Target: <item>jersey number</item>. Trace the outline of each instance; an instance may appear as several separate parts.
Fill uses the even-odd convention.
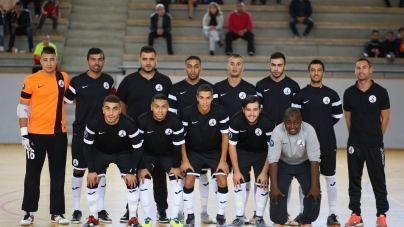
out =
[[[33,149],[28,150],[26,151],[27,153],[27,159],[32,159],[32,161],[35,157],[35,153]]]

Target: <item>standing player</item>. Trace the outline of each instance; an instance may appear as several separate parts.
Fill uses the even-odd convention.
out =
[[[287,207],[288,190],[294,176],[298,181],[305,195],[304,202],[304,210],[301,219],[301,227],[312,227],[311,223],[315,221],[319,214],[321,202],[321,195],[319,179],[320,145],[317,138],[315,130],[312,126],[307,123],[302,121],[301,113],[297,108],[291,107],[286,110],[284,117],[284,122],[276,127],[273,131],[269,145],[268,153],[269,169],[271,186],[270,187],[270,218],[274,223],[273,227],[283,227],[288,217]]]
[[[177,115],[168,111],[169,107],[168,101],[166,96],[162,94],[157,94],[152,98],[151,110],[141,115],[138,119],[138,125],[143,139],[144,161],[139,164],[140,191],[140,199],[145,215],[145,221],[142,227],[152,227],[152,222],[150,212],[150,184],[151,174],[156,163],[160,163],[169,177],[171,184],[171,218],[170,225],[173,227],[183,227],[177,215],[182,203],[182,175],[180,170],[181,158],[181,145],[185,143],[184,134],[184,129],[181,121]]]
[[[155,69],[157,61],[155,48],[148,46],[143,46],[140,52],[139,63],[141,67],[136,72],[126,76],[119,85],[116,95],[120,98],[124,114],[125,113],[133,119],[137,119],[142,114],[150,110],[150,102],[155,94],[161,93],[167,96],[172,85],[170,78],[160,73]],[[154,199],[157,205],[158,214],[157,212],[159,221],[165,223],[169,222],[166,213],[166,209],[168,208],[167,199],[168,194],[167,189],[167,185],[166,174],[163,167],[158,163],[153,170],[153,183]],[[128,210],[121,219],[121,222],[125,222],[129,219]]]
[[[227,184],[228,166],[226,161],[228,146],[228,124],[229,118],[225,108],[213,102],[213,88],[206,84],[202,84],[197,90],[196,97],[198,102],[184,109],[181,115],[183,123],[185,127],[186,140],[186,144],[182,146],[182,161],[181,170],[187,173],[184,184],[183,193],[184,191],[184,205],[187,210],[188,217],[185,222],[185,227],[192,227],[195,225],[194,204],[194,185],[196,177],[200,174],[203,166],[208,165],[212,172],[216,177],[218,188],[216,201],[218,209],[216,219],[218,227],[226,227],[224,214],[228,196],[228,188]]]
[[[361,199],[361,182],[364,164],[365,161],[368,172],[376,199],[377,217],[377,227],[387,227],[386,220],[386,213],[389,208],[389,204],[387,200],[387,193],[384,167],[385,163],[383,136],[388,126],[390,114],[390,104],[387,90],[369,78],[372,71],[371,63],[365,58],[359,58],[356,63],[355,73],[358,79],[355,85],[353,85],[345,90],[343,98],[344,104],[344,110],[347,126],[349,133],[347,153],[349,181],[349,198],[350,196],[349,208],[352,212],[351,217],[344,226],[362,226],[363,222],[361,215],[360,201]]]
[[[105,177],[106,170],[111,162],[116,164],[127,187],[127,192],[126,192],[128,204],[129,214],[131,218],[128,222],[128,227],[140,227],[136,215],[137,205],[139,197],[139,193],[135,174],[138,163],[142,155],[142,143],[139,130],[135,122],[129,117],[121,113],[121,106],[119,98],[114,95],[106,96],[102,109],[104,114],[97,114],[87,123],[84,134],[84,145],[83,150],[88,167],[87,184],[87,200],[89,207],[90,215],[83,227],[99,226],[98,213],[98,201],[99,197],[98,190],[98,185],[101,178]]]
[[[67,74],[55,70],[57,63],[57,57],[54,47],[44,47],[42,51],[40,61],[43,69],[25,78],[23,84],[20,99],[20,103],[17,108],[22,139],[22,144],[26,151],[26,171],[24,183],[24,194],[22,208],[26,213],[20,223],[22,225],[29,225],[33,223],[34,219],[34,214],[38,209],[38,205],[40,194],[40,177],[46,154],[48,155],[48,160],[50,180],[50,204],[51,222],[62,224],[69,224],[68,220],[64,218],[65,208],[64,190],[67,147],[67,139],[65,123],[65,113],[63,97],[69,85],[69,78]],[[32,112],[28,115],[30,107]]]
[[[73,175],[71,180],[72,188],[72,192],[74,199],[74,210],[71,221],[73,223],[80,223],[82,215],[80,204],[82,183],[84,174],[87,167],[83,151],[83,140],[85,125],[95,114],[102,112],[103,101],[105,97],[116,92],[113,79],[110,75],[102,73],[102,69],[105,63],[105,57],[103,51],[98,48],[92,48],[88,51],[86,64],[89,68],[88,71],[72,78],[69,88],[65,94],[65,101],[69,103],[76,103],[75,118],[73,125],[72,152],[72,157]],[[100,178],[98,193],[99,193],[98,216],[101,222],[110,223],[112,222],[104,208],[104,201],[106,185],[105,177]]]
[[[251,167],[254,169],[255,181],[257,188],[255,195],[256,210],[255,225],[259,227],[267,226],[264,221],[263,217],[268,195],[268,162],[267,158],[268,150],[268,146],[272,132],[275,127],[274,123],[270,116],[261,111],[260,100],[257,96],[249,95],[243,100],[242,110],[234,115],[230,120],[229,135],[229,151],[234,171],[233,175],[235,203],[236,203],[236,218],[230,226],[243,226],[245,221],[244,219],[245,205],[247,199],[246,182],[250,182],[250,173]]]
[[[337,198],[336,171],[336,151],[337,147],[334,129],[334,125],[343,117],[341,100],[336,92],[323,84],[322,79],[324,75],[324,63],[316,59],[309,63],[308,69],[310,77],[310,83],[298,93],[294,97],[292,106],[301,110],[302,119],[306,122],[313,126],[316,131],[320,145],[321,158],[320,171],[325,178],[328,196],[329,214],[327,221],[327,226],[336,227],[340,226],[340,225],[335,214]],[[296,219],[298,222],[303,212],[303,201],[304,195],[300,186],[300,213]]]
[[[199,76],[200,72],[203,70],[201,64],[201,59],[197,56],[189,56],[185,62],[186,66],[184,70],[187,74],[187,78],[173,85],[170,90],[169,97],[169,111],[176,113],[180,116],[183,109],[188,106],[196,103],[196,99],[194,95],[197,91],[198,87],[203,84],[207,84],[213,87],[213,85],[205,80],[201,79]],[[209,194],[209,183],[208,179],[207,174],[208,169],[203,168],[201,172],[199,179],[199,189],[201,196],[201,222],[206,224],[215,223],[215,219],[211,219],[207,211],[207,207]],[[217,191],[216,180],[212,179],[212,188]]]

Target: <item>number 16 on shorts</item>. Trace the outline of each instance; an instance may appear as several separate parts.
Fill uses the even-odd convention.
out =
[[[30,150],[26,150],[27,155],[27,159],[31,159],[31,160],[35,159],[35,151],[32,149],[28,149]]]

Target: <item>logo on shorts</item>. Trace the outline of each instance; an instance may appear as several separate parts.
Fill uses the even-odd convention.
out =
[[[105,81],[103,85],[105,89],[109,89],[109,84],[106,82]]]
[[[216,124],[216,120],[214,119],[210,119],[209,122],[210,127],[211,126],[215,126]]]
[[[324,105],[325,104],[329,104],[330,102],[330,98],[328,97],[324,97],[323,100]]]
[[[353,154],[354,152],[354,148],[351,146],[349,146],[348,151],[349,154]]]
[[[288,87],[286,87],[286,89],[285,87],[283,91],[285,95],[290,95],[291,93],[291,89]]]
[[[232,138],[232,134],[229,130],[228,132],[228,136],[230,140]]]
[[[79,162],[77,159],[74,159],[73,162],[73,166],[78,166]]]
[[[163,86],[161,84],[157,84],[155,87],[156,90],[158,91],[162,91],[163,90]]]
[[[246,93],[244,92],[240,92],[239,95],[240,100],[241,99],[245,99],[246,97]]]
[[[258,129],[255,129],[255,133],[257,136],[261,136],[262,134],[262,130],[260,128],[256,128]]]
[[[22,89],[25,89],[25,83],[23,83]]]
[[[272,140],[271,139],[269,143],[270,147],[273,147],[274,145],[274,141]]]
[[[64,87],[64,81],[63,80],[59,80],[58,83],[58,84],[60,87]]]
[[[88,136],[88,131],[86,129],[84,132],[84,138],[87,138]]]
[[[303,141],[304,140],[299,140],[298,139],[297,144],[299,147],[304,147],[305,145]]]
[[[124,130],[120,130],[118,134],[120,137],[125,137],[126,136],[126,132]]]
[[[167,135],[171,135],[173,133],[172,129],[168,128],[165,130],[165,134]]]
[[[372,96],[369,96],[369,102],[374,103],[375,103],[377,99],[376,98],[374,95],[370,95]]]

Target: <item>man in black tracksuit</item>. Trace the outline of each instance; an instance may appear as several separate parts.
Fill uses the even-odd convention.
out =
[[[168,54],[172,55],[173,54],[172,45],[171,24],[171,15],[165,12],[164,5],[159,3],[156,7],[156,12],[151,15],[150,18],[150,31],[148,40],[148,44],[149,46],[153,46],[154,39],[157,37],[161,37],[161,36],[165,38],[167,43],[167,50]]]

